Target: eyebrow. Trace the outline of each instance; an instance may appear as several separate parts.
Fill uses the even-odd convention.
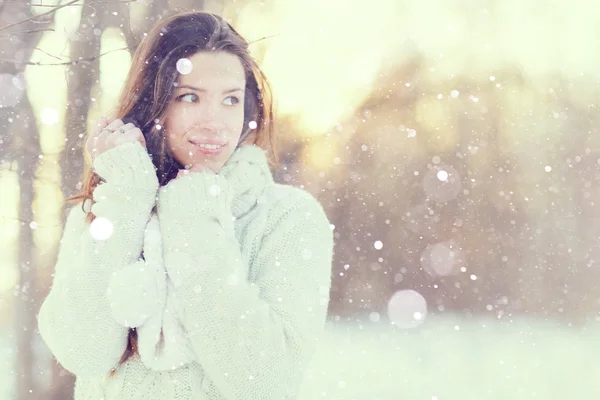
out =
[[[200,88],[195,87],[190,85],[177,85],[175,89],[189,89],[200,92],[206,92],[206,89]],[[231,93],[239,91],[243,91],[241,90],[243,89],[235,87],[237,88],[228,89],[223,91],[223,94]]]

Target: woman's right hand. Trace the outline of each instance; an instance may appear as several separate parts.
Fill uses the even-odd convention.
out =
[[[146,142],[141,130],[131,123],[125,124],[119,119],[112,120],[102,116],[96,123],[95,129],[91,133],[86,142],[86,149],[90,154],[93,161],[100,154],[123,143],[128,143],[138,141],[146,148]]]

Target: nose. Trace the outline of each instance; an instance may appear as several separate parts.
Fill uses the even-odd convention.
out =
[[[211,133],[217,132],[223,129],[225,125],[221,113],[221,107],[218,105],[211,104],[207,104],[199,110],[197,110],[198,113],[195,119],[194,125],[198,128]]]

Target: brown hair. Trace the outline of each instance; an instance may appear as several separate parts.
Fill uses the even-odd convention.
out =
[[[153,28],[143,40],[134,53],[132,63],[113,116],[126,122],[133,122],[142,132],[147,144],[147,149],[157,170],[157,176],[161,186],[166,185],[184,167],[174,159],[166,145],[164,130],[158,129],[157,125],[164,125],[164,118],[172,97],[172,92],[179,75],[176,66],[177,60],[205,51],[223,51],[235,55],[240,59],[246,74],[246,92],[244,108],[244,127],[238,145],[242,143],[252,143],[266,150],[276,160],[276,153],[273,129],[273,107],[270,87],[266,78],[248,51],[248,42],[229,24],[219,16],[203,12],[187,12],[174,15],[166,19]],[[90,167],[86,172],[81,193],[65,200],[72,203],[82,201],[82,210],[87,200],[94,204],[92,193],[102,179]],[[127,348],[120,360],[119,366],[137,351],[137,331],[130,328]],[[95,216],[89,211],[85,220],[90,223]],[[249,129],[249,121],[256,121],[256,129]],[[116,368],[111,371],[110,376],[114,375]]]

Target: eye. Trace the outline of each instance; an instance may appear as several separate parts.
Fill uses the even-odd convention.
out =
[[[229,96],[224,100],[225,104],[230,106],[238,104],[240,101],[238,97],[234,96]]]
[[[198,101],[198,97],[196,94],[192,93],[188,93],[181,95],[176,98],[177,101],[191,103],[195,103]]]

